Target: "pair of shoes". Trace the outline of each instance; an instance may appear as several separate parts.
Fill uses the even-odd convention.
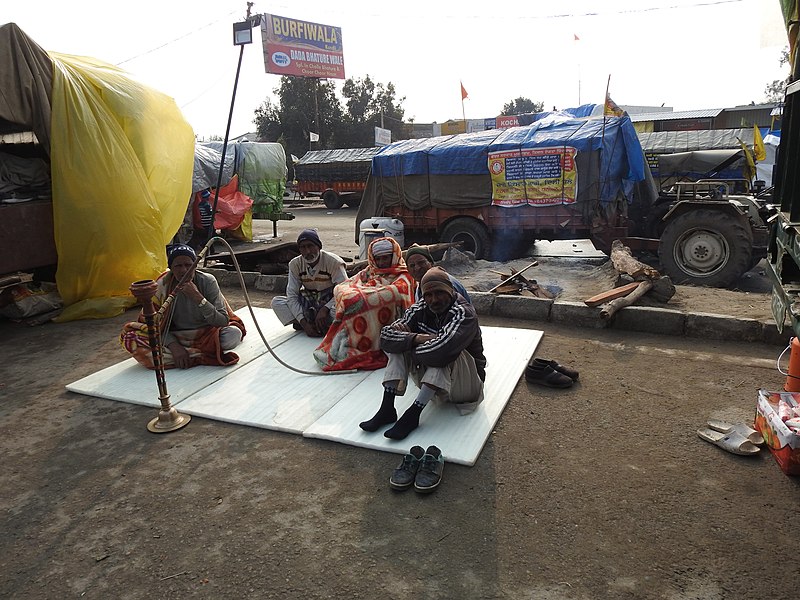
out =
[[[394,470],[390,479],[390,487],[396,490],[406,490],[413,484],[416,491],[422,493],[430,493],[438,486],[441,480],[444,464],[444,458],[439,448],[435,446],[429,446],[427,450],[423,450],[421,446],[414,446],[404,457],[402,463]]]
[[[526,366],[525,373],[526,382],[557,388],[566,388],[572,386],[573,382],[578,379],[578,372],[573,369],[561,365],[554,361],[543,359],[535,358]]]
[[[709,428],[698,429],[697,433],[700,438],[713,444],[731,453],[739,455],[754,455],[760,453],[760,448],[754,444],[743,435],[737,431],[732,429],[729,433],[720,432]]]
[[[708,420],[707,423],[708,428],[714,431],[728,434],[732,432],[736,432],[745,438],[755,446],[762,446],[765,441],[761,433],[749,426],[743,423],[732,424],[721,420]]]

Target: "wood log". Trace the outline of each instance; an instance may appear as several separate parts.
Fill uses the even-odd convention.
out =
[[[605,304],[602,308],[600,314],[602,320],[609,320],[619,310],[634,303],[651,289],[654,286],[652,281],[647,280],[638,283],[637,289],[633,291],[626,296],[615,299]]]
[[[538,265],[538,261],[534,261],[528,265],[521,270],[515,273],[511,276],[496,286],[489,290],[489,292],[494,292],[500,288],[504,285],[512,281],[519,276],[524,272],[530,268]]]
[[[615,269],[619,272],[628,274],[635,279],[640,280],[645,278],[650,279],[656,279],[660,277],[660,273],[655,269],[635,259],[631,254],[630,248],[626,247],[618,240],[614,240],[612,243],[610,258]]]
[[[634,282],[621,286],[617,287],[584,300],[585,304],[590,307],[595,307],[615,299],[626,296],[635,290],[638,286],[640,282]]]

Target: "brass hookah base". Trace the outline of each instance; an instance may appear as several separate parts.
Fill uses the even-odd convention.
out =
[[[146,426],[149,431],[155,433],[168,433],[182,428],[191,421],[191,416],[181,414],[171,405],[167,389],[161,352],[161,346],[158,331],[155,325],[155,317],[156,311],[152,300],[157,290],[157,283],[152,280],[142,280],[131,284],[130,291],[141,305],[148,332],[148,338],[151,350],[161,406],[158,416],[150,421]]]

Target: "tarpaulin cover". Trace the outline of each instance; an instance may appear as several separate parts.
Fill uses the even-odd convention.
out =
[[[128,288],[133,281],[157,277],[166,267],[165,247],[181,224],[191,192],[195,134],[172,99],[134,80],[120,69],[95,59],[51,53],[53,74],[51,136],[51,167],[55,240],[58,253],[57,285],[66,307],[59,320],[65,321],[82,318],[106,318],[120,313],[134,302]]]
[[[356,162],[371,161],[372,157],[380,150],[380,147],[372,147],[368,148],[340,149],[310,151],[303,155],[303,157],[294,161],[294,165],[319,164],[334,162]]]
[[[222,157],[221,148],[212,147],[207,144],[198,142],[195,146],[194,163],[192,183],[192,194],[210,188],[215,188],[220,177],[219,170]],[[234,175],[235,151],[226,152],[225,163],[222,174],[221,185],[226,185]]]
[[[357,219],[363,219],[382,214],[385,207],[401,204],[415,210],[432,206],[438,208],[458,208],[488,206],[492,203],[492,188],[487,157],[490,152],[533,148],[572,147],[578,151],[579,177],[583,178],[579,188],[587,191],[597,189],[592,200],[606,203],[615,200],[620,192],[631,202],[635,183],[645,180],[644,156],[634,128],[629,117],[577,118],[565,113],[551,113],[527,126],[447,136],[399,141],[385,147],[372,159],[372,173],[363,196]],[[597,157],[590,162],[589,153]],[[587,195],[582,200],[592,201]],[[596,167],[586,168],[596,162]]]
[[[234,156],[234,171],[239,177],[239,190],[253,200],[253,212],[282,212],[287,173],[286,158],[283,146],[279,143],[239,142],[226,147],[226,168],[230,156]],[[222,142],[209,142],[204,145],[219,152],[221,158]],[[217,169],[219,165],[219,159],[217,159]],[[223,184],[228,183],[223,178]],[[211,187],[216,186],[216,181]]]

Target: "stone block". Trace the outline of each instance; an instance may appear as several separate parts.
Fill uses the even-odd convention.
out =
[[[281,294],[285,293],[288,282],[288,276],[284,275],[259,275],[255,281],[255,289],[268,292],[273,292]]]
[[[553,301],[548,299],[510,295],[497,295],[494,301],[494,305],[492,313],[495,316],[532,321],[548,321]]]
[[[680,311],[655,307],[635,306],[628,306],[618,311],[611,320],[611,327],[615,329],[659,334],[680,336],[684,335],[684,331],[686,319],[686,314]]]
[[[686,319],[685,336],[692,337],[734,341],[761,341],[762,335],[762,323],[754,319],[704,313],[688,313]]]
[[[583,302],[555,301],[550,311],[550,321],[564,325],[578,327],[585,327],[599,329],[608,327],[609,322],[604,320],[600,316],[600,307],[588,307]]]
[[[485,292],[470,292],[470,297],[474,308],[479,315],[491,315],[493,310],[496,294]]]

